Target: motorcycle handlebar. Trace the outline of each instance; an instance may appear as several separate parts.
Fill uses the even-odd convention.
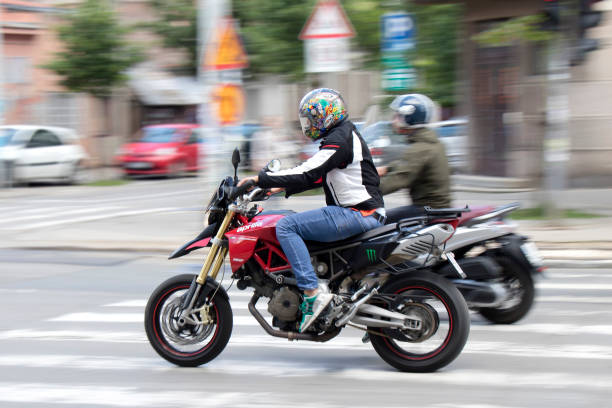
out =
[[[231,201],[242,195],[248,191],[251,188],[255,186],[255,182],[253,180],[249,180],[246,182],[238,187],[232,187],[229,192],[229,197]]]

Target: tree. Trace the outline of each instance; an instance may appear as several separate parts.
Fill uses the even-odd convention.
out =
[[[129,47],[124,39],[126,29],[119,25],[112,9],[107,0],[85,0],[71,13],[66,16],[66,24],[58,27],[59,37],[64,45],[64,50],[56,54],[55,59],[45,66],[62,76],[61,84],[72,91],[88,93],[98,98],[107,99],[111,94],[112,88],[125,80],[124,73],[126,69],[140,60],[139,54],[133,47]]]
[[[183,69],[188,75],[196,75],[198,64],[197,35],[197,0],[150,0],[151,5],[155,10],[159,19],[154,23],[142,25],[161,37],[165,47],[182,49],[188,54],[189,58]]]
[[[265,73],[272,74],[287,74],[297,78],[303,76],[303,43],[298,36],[317,1],[296,2],[292,0],[233,0],[234,15],[240,22],[241,29],[249,57],[250,71],[255,74]],[[346,0],[342,3],[357,32],[354,42],[358,51],[362,53],[362,59],[365,64],[378,67],[380,51],[380,17],[384,11],[378,0]]]
[[[298,36],[314,5],[314,1],[298,2],[291,0],[233,0],[234,15],[239,21],[247,52],[249,56],[249,71],[255,74],[263,73],[272,74],[287,74],[299,77],[303,72],[303,46]]]
[[[443,106],[454,106],[455,102],[456,86],[457,57],[459,46],[458,42],[459,26],[461,21],[462,9],[460,5],[450,4],[438,5],[414,6],[409,11],[415,14],[416,21],[417,43],[416,49],[412,56],[413,64],[417,70],[419,83],[417,91],[426,94]]]

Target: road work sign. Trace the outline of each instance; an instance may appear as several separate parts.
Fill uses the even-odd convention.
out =
[[[246,53],[241,40],[237,33],[235,20],[231,19],[225,19],[220,22],[213,40],[208,46],[205,54],[204,67],[207,70],[225,70],[242,69],[248,67],[248,61]]]

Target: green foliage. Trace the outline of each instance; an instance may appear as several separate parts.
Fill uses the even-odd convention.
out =
[[[191,75],[196,75],[198,64],[197,35],[197,10],[196,6],[197,2],[193,0],[149,0],[159,19],[154,23],[145,24],[140,26],[148,29],[161,37],[163,41],[163,45],[168,48],[173,48],[182,49],[188,54],[189,58],[187,63],[183,68],[186,74]]]
[[[239,20],[249,59],[249,70],[254,74],[266,73],[271,74],[287,74],[297,78],[303,76],[303,42],[297,38],[307,19],[314,8],[316,1],[295,2],[294,0],[233,0],[234,16]],[[362,54],[364,64],[371,66],[379,66],[380,49],[380,17],[385,11],[378,0],[344,0],[342,4],[356,31],[354,44]]]
[[[375,68],[380,68],[380,62],[381,28],[380,24],[381,18],[384,13],[391,11],[380,4],[381,0],[350,0],[342,2],[348,16],[355,28],[356,34],[354,41],[359,51],[363,53],[363,62],[366,67]]]
[[[451,106],[455,105],[457,58],[459,46],[459,31],[463,11],[461,5],[451,4],[414,6],[408,11],[414,13],[416,21],[417,47],[411,58],[413,64],[417,71],[418,77],[418,86],[414,91],[426,94],[442,106]]]
[[[541,26],[544,21],[544,16],[540,15],[532,15],[523,17],[513,18],[499,23],[494,27],[478,34],[472,37],[476,42],[484,46],[502,46],[520,41],[534,42],[538,42],[550,40],[553,36],[550,32],[542,29]]]
[[[239,21],[249,60],[249,71],[255,74],[261,73],[274,74],[287,74],[299,77],[303,72],[303,46],[298,36],[314,4],[313,0],[305,2],[297,2],[293,0],[233,0],[234,15]]]
[[[124,185],[129,183],[130,181],[129,180],[121,179],[111,179],[107,180],[99,180],[90,182],[86,184],[87,186],[98,187],[108,187]]]
[[[547,219],[546,211],[544,207],[535,207],[533,208],[520,209],[508,214],[509,218],[517,220],[542,220]],[[558,215],[563,218],[584,219],[599,218],[603,216],[591,213],[587,213],[580,211],[569,209],[563,211]]]
[[[54,71],[63,77],[61,84],[72,91],[88,93],[97,97],[105,97],[109,96],[113,87],[125,80],[123,72],[139,60],[139,55],[134,48],[130,48],[123,38],[126,30],[119,25],[112,9],[107,0],[86,0],[78,6],[74,12],[67,15],[65,25],[59,27],[59,37],[64,45],[64,50],[56,54],[55,59],[44,67]]]

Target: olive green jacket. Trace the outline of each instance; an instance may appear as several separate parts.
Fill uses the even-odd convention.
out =
[[[380,188],[385,195],[403,188],[409,188],[413,205],[428,206],[435,208],[446,208],[451,206],[450,187],[450,173],[444,145],[439,140],[435,132],[430,129],[424,128],[416,131],[410,138],[410,146],[406,151],[403,158],[389,164],[387,173],[381,180]]]

